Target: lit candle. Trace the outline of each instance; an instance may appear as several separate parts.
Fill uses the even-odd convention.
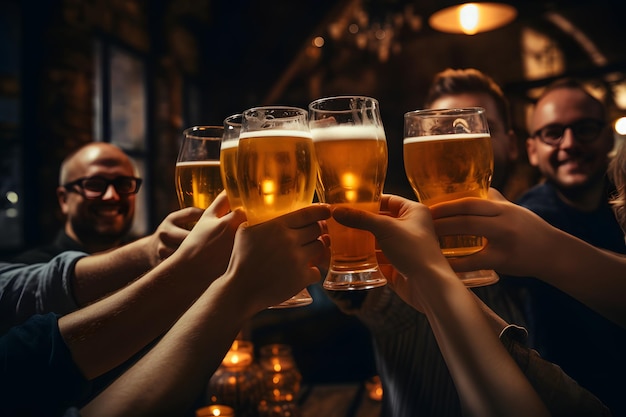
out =
[[[253,360],[252,349],[252,343],[245,341],[235,340],[223,359],[222,364],[227,367],[243,366],[247,366],[251,364]]]
[[[381,401],[383,396],[383,390],[381,382],[379,376],[374,376],[365,382],[366,387],[369,398],[376,401]]]
[[[205,407],[201,408],[196,411],[196,417],[235,417],[234,409],[228,406],[224,405],[215,404]]]

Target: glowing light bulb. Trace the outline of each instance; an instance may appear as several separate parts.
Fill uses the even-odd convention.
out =
[[[464,33],[470,35],[475,34],[478,26],[479,20],[480,15],[478,6],[473,3],[468,3],[459,8],[459,21],[462,29]]]
[[[619,117],[621,118],[617,119],[614,125],[615,131],[620,135],[626,135],[626,117]]]

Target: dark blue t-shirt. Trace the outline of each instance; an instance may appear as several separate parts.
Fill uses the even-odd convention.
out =
[[[72,408],[90,387],[89,383],[82,375],[72,359],[71,355],[59,332],[57,315],[51,314],[33,316],[23,324],[12,328],[0,338],[0,415],[5,416],[78,416],[77,410]]]
[[[609,407],[615,416],[626,416],[626,377],[626,331],[565,293],[536,279],[506,278],[507,284],[513,283],[517,292],[527,292],[530,301],[528,323],[532,344],[544,358],[557,364],[581,385],[596,395]],[[559,198],[553,184],[545,183],[534,187],[520,198],[518,204],[531,210],[554,226],[595,246],[624,254],[626,250],[624,235],[611,209],[608,196],[597,210],[590,212],[582,212],[566,204]],[[594,280],[595,276],[589,276],[588,280]]]

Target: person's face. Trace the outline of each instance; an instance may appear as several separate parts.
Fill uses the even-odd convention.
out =
[[[86,245],[114,245],[131,229],[135,208],[135,194],[123,195],[118,194],[115,188],[110,184],[101,197],[92,199],[85,198],[80,192],[68,191],[59,186],[59,200],[62,211],[66,216],[66,231]],[[71,182],[79,178],[98,176],[108,179],[114,179],[120,176],[134,176],[134,169],[128,157],[119,149],[109,146],[97,146],[86,149],[75,156],[70,163],[66,182]]]
[[[563,190],[584,189],[600,182],[606,173],[609,159],[608,154],[613,146],[613,137],[609,128],[605,127],[595,140],[584,143],[576,139],[570,128],[565,129],[560,143],[556,145],[550,145],[543,142],[537,137],[532,137],[527,140],[527,150],[530,164],[537,167],[545,178]],[[561,88],[551,92],[538,102],[531,120],[531,135],[544,127],[557,125],[566,126],[579,121],[591,119],[604,122],[604,116],[601,107],[582,92],[576,89]]]
[[[492,145],[494,157],[494,171],[491,186],[499,190],[503,189],[511,163],[517,159],[518,151],[515,135],[511,131],[507,131],[493,98],[485,93],[462,93],[464,94],[446,95],[441,97],[431,103],[431,108],[450,108],[483,107],[485,111],[492,140]]]

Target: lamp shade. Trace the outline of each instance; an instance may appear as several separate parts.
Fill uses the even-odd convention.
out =
[[[429,19],[429,23],[432,28],[442,32],[471,35],[496,29],[505,25],[513,21],[517,15],[517,10],[509,4],[492,2],[469,2],[448,7],[435,12]]]

